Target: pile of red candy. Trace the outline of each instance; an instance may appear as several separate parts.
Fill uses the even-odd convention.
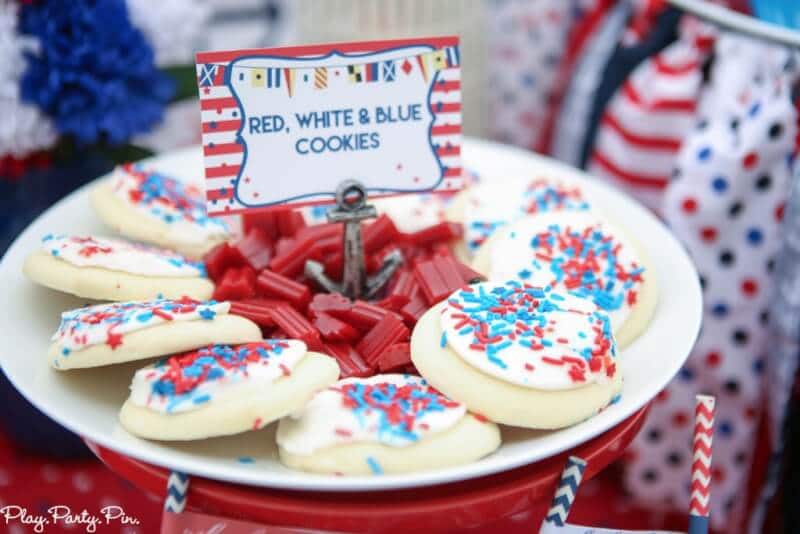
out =
[[[340,279],[343,267],[342,246],[343,225],[335,223],[307,226],[301,214],[292,210],[244,215],[243,220],[244,237],[237,242],[221,244],[207,254],[204,259],[209,277],[216,283],[214,299],[232,301],[231,313],[246,317],[259,325],[265,337],[301,339],[312,350],[330,355],[339,361],[342,377],[366,377],[381,372],[416,372],[410,360],[409,339],[411,330],[425,311],[465,284],[480,278],[478,274],[452,256],[449,245],[452,241],[461,237],[462,230],[459,224],[442,222],[410,234],[400,232],[386,214],[362,225],[362,236],[368,273],[376,271],[387,254],[395,250],[401,251],[405,262],[395,273],[378,300],[368,302],[323,292],[303,275],[305,261],[311,259],[322,262],[329,278]]]

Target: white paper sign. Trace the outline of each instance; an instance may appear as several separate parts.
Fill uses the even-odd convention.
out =
[[[199,53],[198,74],[201,100],[208,208],[211,215],[290,204],[299,205],[331,201],[337,185],[348,178],[361,181],[372,196],[402,193],[461,189],[462,184],[460,156],[461,128],[460,58],[456,37],[250,51]]]

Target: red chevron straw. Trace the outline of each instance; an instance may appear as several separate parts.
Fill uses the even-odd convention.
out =
[[[710,495],[712,448],[715,398],[707,395],[696,395],[695,422],[693,444],[693,462],[692,466],[689,534],[708,534]]]

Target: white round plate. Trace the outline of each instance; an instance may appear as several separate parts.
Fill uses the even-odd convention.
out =
[[[326,491],[382,490],[429,485],[483,476],[535,462],[576,446],[617,425],[651,400],[678,372],[695,341],[701,318],[701,295],[696,271],[681,245],[651,213],[625,195],[568,166],[514,148],[475,140],[463,141],[463,165],[488,179],[499,180],[512,176],[551,176],[581,184],[590,198],[643,245],[651,257],[659,287],[659,303],[654,317],[646,332],[622,353],[621,365],[625,380],[621,400],[591,419],[571,427],[550,432],[503,428],[503,445],[495,454],[469,465],[413,474],[372,477],[340,477],[313,475],[284,468],[277,459],[273,426],[235,436],[178,444],[148,441],[131,436],[117,422],[117,411],[127,396],[131,376],[141,362],[112,367],[61,372],[51,369],[45,355],[62,311],[84,305],[83,300],[35,285],[23,276],[21,269],[25,256],[39,246],[40,238],[49,232],[111,234],[90,211],[87,185],[57,203],[37,219],[14,242],[0,264],[0,277],[3,281],[6,315],[0,319],[0,335],[6,349],[0,352],[0,364],[16,388],[45,414],[82,436],[118,452],[155,464],[195,475],[248,485]],[[196,179],[202,174],[202,156],[198,147],[154,157],[151,166],[185,179]]]

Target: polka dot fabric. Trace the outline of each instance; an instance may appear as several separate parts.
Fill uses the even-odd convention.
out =
[[[489,3],[489,41],[490,59],[488,63],[489,73],[489,126],[492,137],[504,142],[521,146],[535,146],[539,141],[544,120],[552,95],[558,65],[562,60],[570,28],[584,5],[594,3],[594,0],[539,0],[532,2],[521,0],[504,0]]]
[[[704,296],[704,314],[701,335],[686,365],[658,399],[640,437],[636,440],[626,481],[635,494],[684,508],[688,505],[687,479],[694,395],[702,392],[717,396],[711,519],[714,527],[722,529],[741,520],[750,461],[764,390],[764,357],[769,337],[767,325],[772,294],[775,257],[781,245],[780,232],[796,135],[796,113],[789,96],[787,78],[782,69],[774,69],[768,79],[742,78],[726,66],[715,71],[734,75],[728,80],[714,80],[701,97],[707,101],[728,102],[727,106],[717,105],[713,115],[699,119],[697,128],[688,135],[678,153],[674,177],[665,190],[662,207],[663,217],[691,254],[699,272]],[[717,56],[717,62],[739,62],[737,55]]]

